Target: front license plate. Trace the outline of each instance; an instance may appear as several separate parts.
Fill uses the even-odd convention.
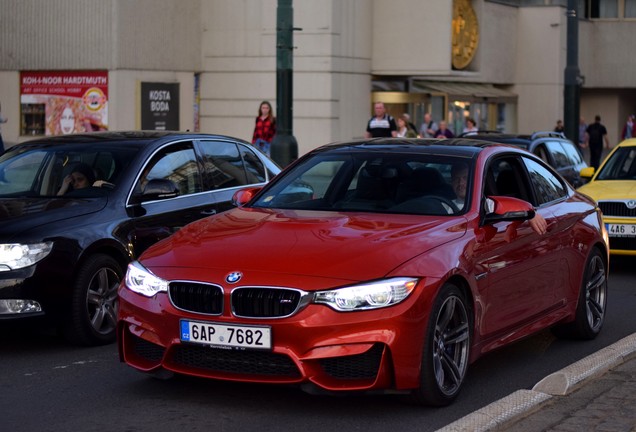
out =
[[[211,345],[240,348],[265,349],[271,349],[271,328],[264,326],[240,326],[215,323],[207,323],[182,320],[180,323],[180,341]]]
[[[611,237],[636,237],[636,224],[606,224],[607,231]]]

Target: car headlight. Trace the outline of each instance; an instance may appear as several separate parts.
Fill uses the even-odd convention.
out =
[[[167,292],[168,288],[168,281],[161,279],[153,274],[138,262],[134,261],[128,265],[128,267],[125,279],[125,286],[132,291],[147,297],[151,297],[160,292]]]
[[[0,244],[0,271],[5,271],[14,270],[30,266],[38,262],[47,256],[50,252],[54,242],[40,242],[42,243],[24,244]]]
[[[336,310],[341,311],[353,311],[374,309],[386,307],[394,305],[402,301],[409,296],[417,284],[418,279],[412,278],[393,278],[370,283],[325,291],[316,292],[314,296],[314,303],[326,304]]]

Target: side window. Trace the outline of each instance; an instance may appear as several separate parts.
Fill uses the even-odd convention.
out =
[[[266,170],[263,164],[256,154],[250,149],[247,146],[239,145],[239,149],[241,153],[245,166],[247,176],[247,180],[248,184],[262,183],[266,181]]]
[[[201,149],[204,163],[204,171],[209,181],[213,184],[215,189],[228,188],[242,186],[247,184],[247,178],[243,163],[237,144],[232,142],[207,140],[198,142]]]
[[[558,169],[567,167],[571,165],[569,158],[564,149],[559,142],[555,141],[546,141],[546,145],[553,157],[554,161],[554,167]]]
[[[562,145],[571,162],[572,165],[578,165],[583,163],[583,160],[581,155],[577,148],[575,147],[573,143],[567,142],[561,142]]]
[[[54,195],[57,189],[51,188],[47,190],[51,174],[50,169],[45,171],[48,154],[43,151],[33,151],[21,155],[15,156],[0,163],[0,182],[2,185],[1,194],[6,195],[18,192],[25,193],[33,191],[47,195]],[[54,184],[55,188],[58,185]]]
[[[517,157],[505,157],[497,159],[490,163],[488,170],[486,171],[485,186],[485,195],[500,196],[509,196],[527,201],[531,201],[530,195],[527,187],[523,169],[520,165],[519,161]]]
[[[540,158],[545,162],[549,164],[550,162],[545,145],[544,144],[540,144],[535,148],[533,153]]]
[[[523,157],[523,161],[527,169],[530,176],[530,181],[535,192],[536,202],[532,204],[539,206],[543,204],[557,200],[567,196],[567,188],[558,177],[545,167],[535,161]]]
[[[176,186],[179,191],[179,195],[184,195],[196,193],[202,191],[202,186],[201,175],[198,167],[194,150],[191,143],[174,145],[163,149],[153,157],[150,163],[145,167],[136,190],[143,191],[148,181],[155,179],[162,179],[169,180]]]

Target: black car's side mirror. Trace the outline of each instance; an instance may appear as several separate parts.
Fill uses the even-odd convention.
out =
[[[179,195],[179,190],[172,180],[164,179],[151,179],[145,186],[137,201],[139,202],[159,200],[173,198]]]
[[[484,224],[491,224],[503,221],[522,221],[532,219],[535,215],[535,211],[532,205],[526,201],[512,197],[500,196],[490,196],[485,198],[486,213],[484,217]]]

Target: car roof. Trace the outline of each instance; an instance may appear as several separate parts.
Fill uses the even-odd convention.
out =
[[[563,133],[550,131],[538,131],[531,134],[519,134],[505,133],[498,131],[483,130],[469,135],[465,135],[465,138],[469,136],[478,139],[496,142],[502,142],[520,145],[529,145],[534,141],[539,139],[548,138],[560,140],[568,140],[566,136]]]
[[[622,147],[629,147],[636,146],[636,138],[630,138],[632,139],[627,139],[619,143],[619,146]]]
[[[177,140],[182,139],[227,139],[247,143],[239,139],[223,135],[172,131],[108,131],[106,132],[99,132],[76,134],[63,135],[44,137],[17,144],[19,146],[53,146],[61,144],[67,145],[93,143],[101,142],[114,143],[123,143],[140,147],[143,147],[151,142],[160,142]]]
[[[372,151],[411,152],[430,154],[442,153],[446,155],[451,155],[467,157],[473,157],[487,147],[492,147],[501,146],[501,143],[480,140],[471,138],[444,138],[440,139],[424,138],[384,138],[356,139],[348,141],[335,142],[315,149],[312,153],[328,151]]]

